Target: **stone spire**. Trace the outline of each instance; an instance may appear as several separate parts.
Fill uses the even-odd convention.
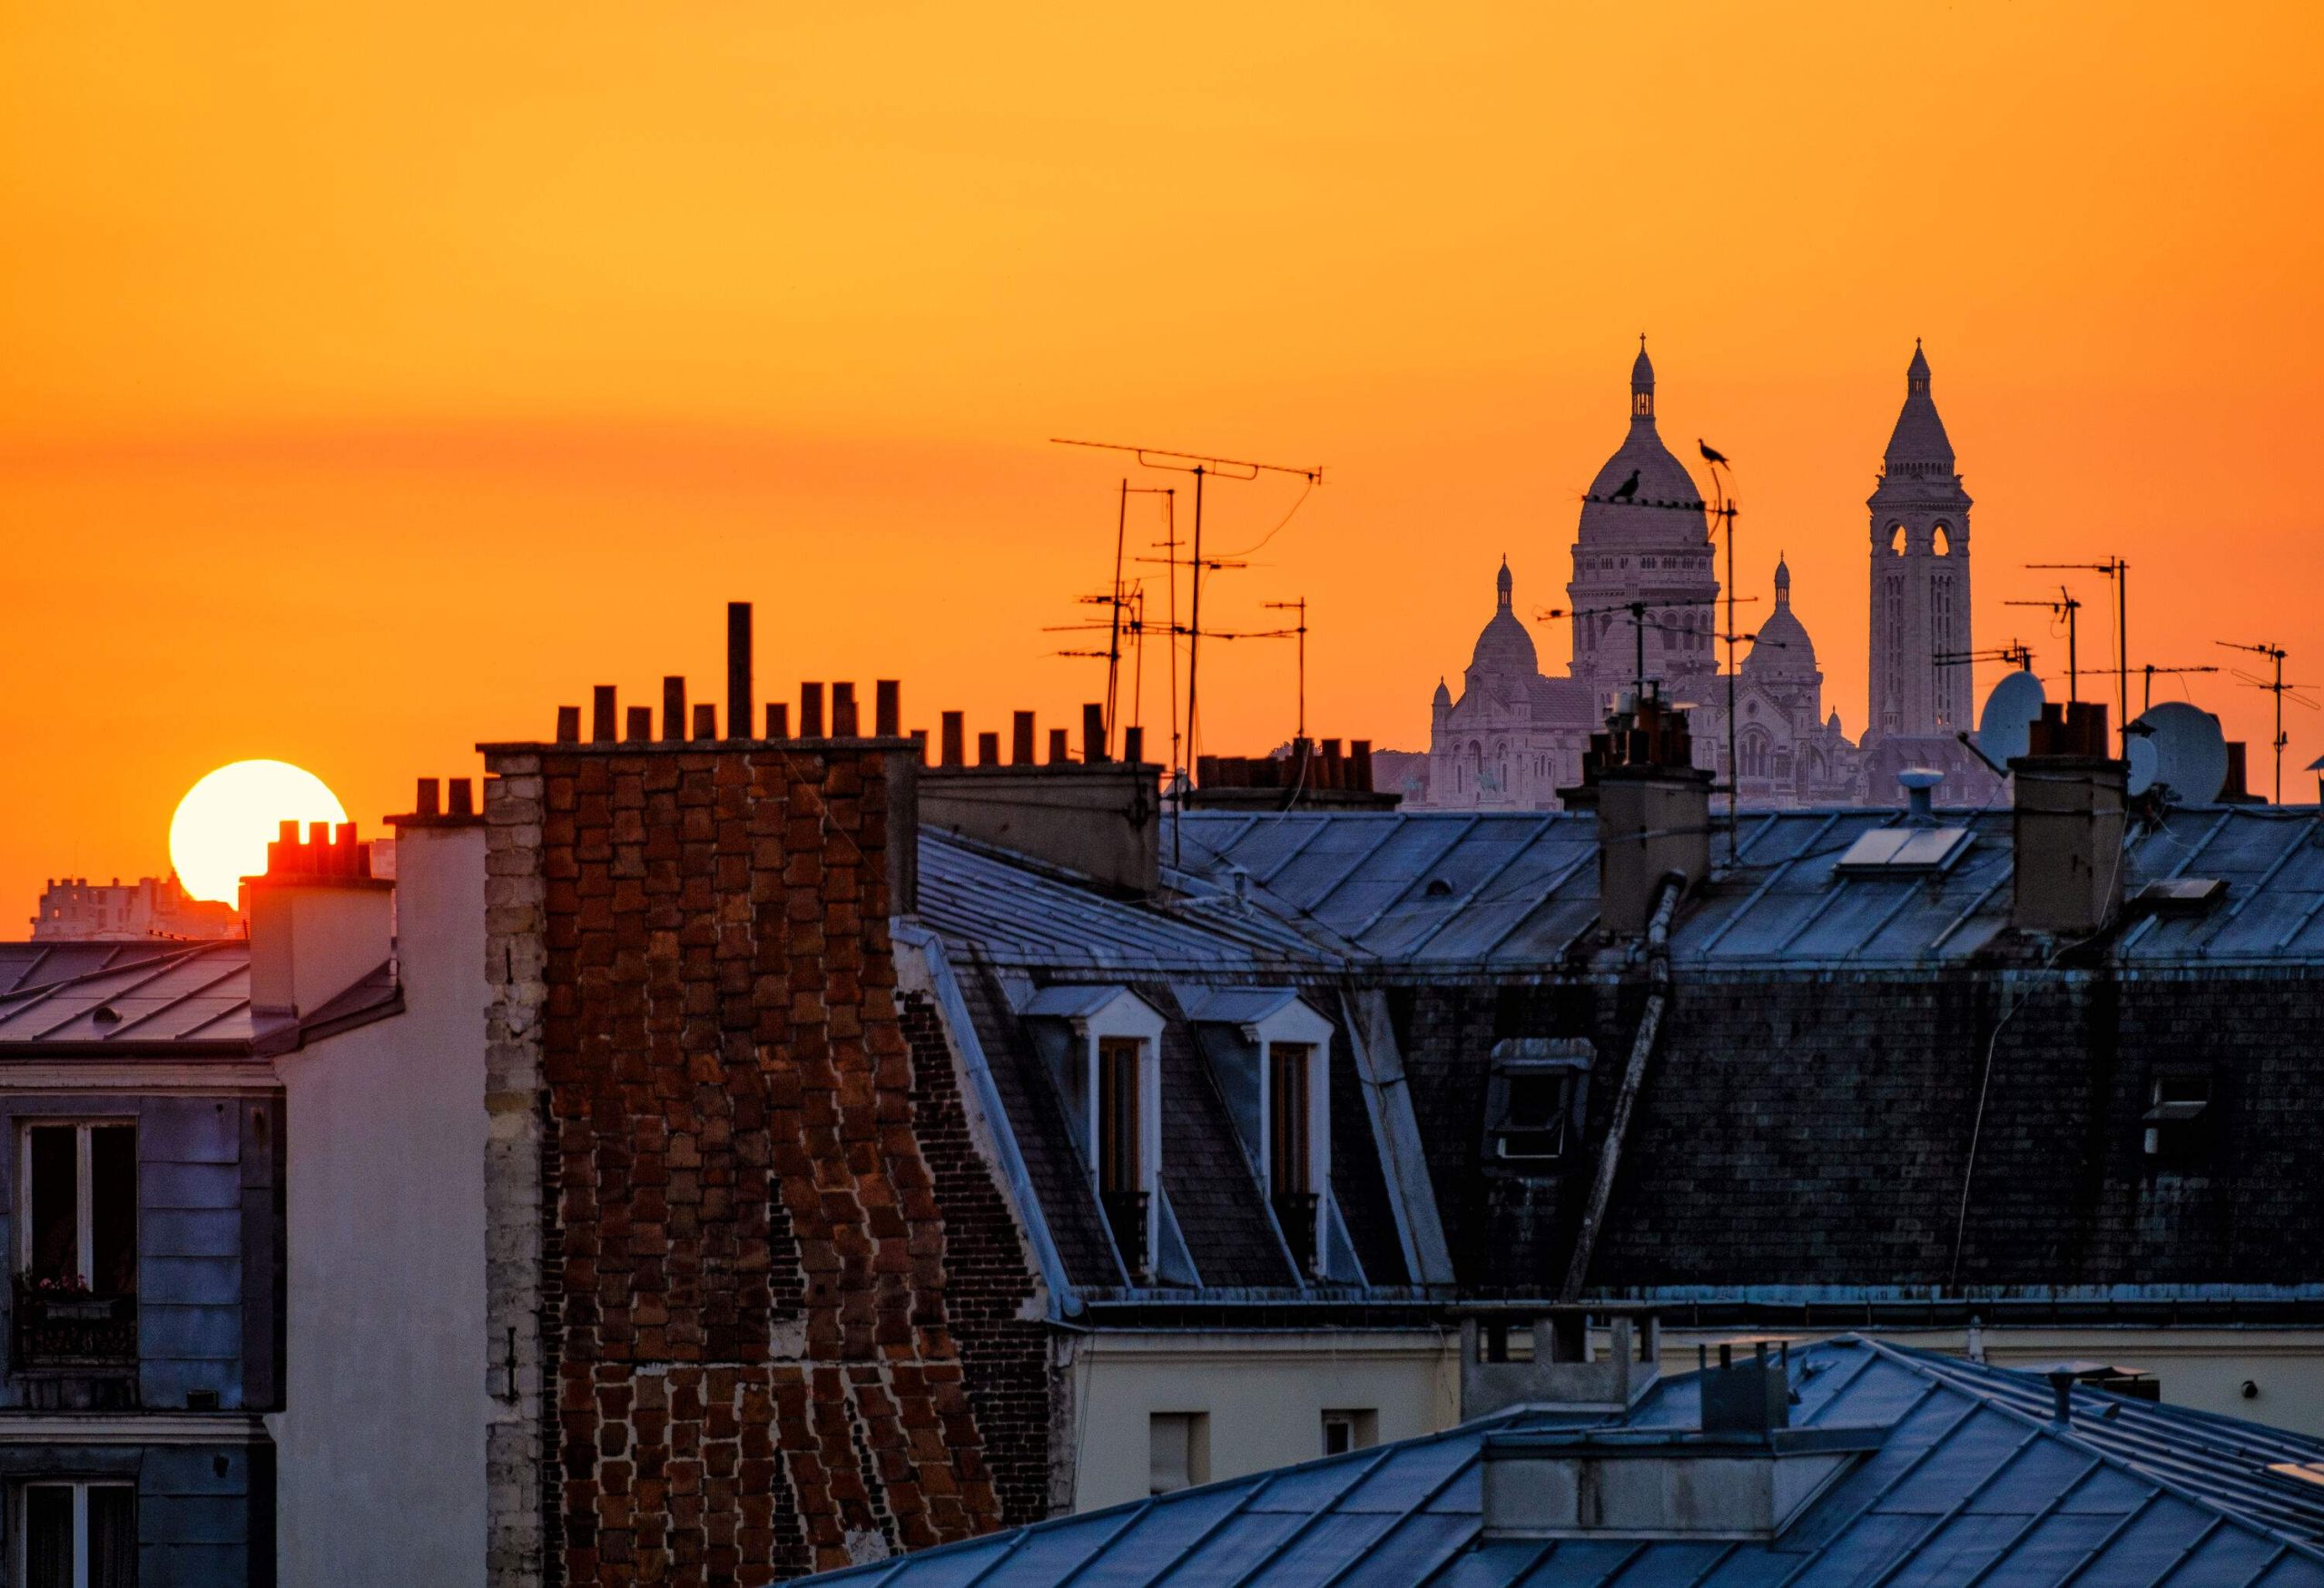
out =
[[[1631,417],[1634,422],[1643,420],[1650,424],[1654,417],[1654,371],[1646,350],[1644,332],[1640,335],[1640,347],[1631,372]]]
[[[1496,578],[1497,597],[1498,610],[1506,611],[1512,607],[1513,580],[1505,553]]]
[[[1886,470],[1892,475],[1924,475],[1948,476],[1955,472],[1955,456],[1931,393],[1931,369],[1917,338],[1915,350],[1907,370],[1907,392],[1885,457]]]

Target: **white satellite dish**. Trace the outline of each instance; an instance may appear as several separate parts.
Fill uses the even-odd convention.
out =
[[[2230,755],[2218,717],[2186,702],[2166,702],[2146,711],[2132,724],[2131,738],[2134,746],[2142,734],[2153,755],[2150,778],[2142,784],[2136,776],[2144,759],[2132,749],[2130,793],[2136,794],[2161,787],[2181,803],[2201,804],[2214,802],[2226,784]]]
[[[2010,760],[2028,754],[2031,725],[2040,717],[2046,695],[2040,678],[2028,670],[2014,670],[2005,675],[1989,694],[1981,713],[1976,737],[1979,750],[1995,764],[2005,767]]]

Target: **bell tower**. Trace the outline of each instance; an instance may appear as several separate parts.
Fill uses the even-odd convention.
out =
[[[1970,613],[1970,498],[1963,488],[1952,446],[1931,395],[1930,367],[1917,342],[1908,370],[1905,399],[1885,456],[1882,476],[1870,499],[1870,656],[1866,743],[1891,735],[1946,735],[1973,726],[1972,669],[1965,662],[1938,666],[1935,655],[1965,653],[1972,648]]]

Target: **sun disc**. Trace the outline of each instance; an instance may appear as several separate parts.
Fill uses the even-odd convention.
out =
[[[181,800],[171,824],[170,851],[172,863],[186,891],[198,899],[235,902],[241,878],[265,871],[267,843],[277,837],[281,821],[343,823],[347,817],[340,801],[320,779],[296,765],[275,760],[253,759],[225,765],[202,777]]]

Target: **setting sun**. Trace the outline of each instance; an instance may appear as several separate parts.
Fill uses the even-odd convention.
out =
[[[240,880],[265,870],[267,843],[277,835],[281,821],[342,823],[347,819],[341,804],[320,778],[284,761],[259,759],[233,763],[212,772],[196,783],[179,804],[170,828],[171,860],[186,891],[199,899],[235,902]]]

